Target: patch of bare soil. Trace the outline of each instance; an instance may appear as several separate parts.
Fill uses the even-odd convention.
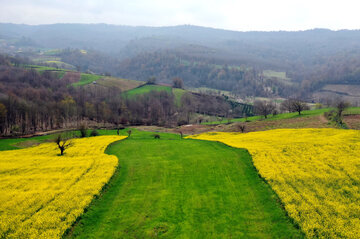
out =
[[[360,115],[346,115],[348,116],[344,116],[344,121],[349,128],[352,129],[360,130]]]

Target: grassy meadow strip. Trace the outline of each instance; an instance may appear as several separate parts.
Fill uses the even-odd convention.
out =
[[[97,75],[84,73],[81,73],[81,77],[79,82],[76,82],[71,85],[74,86],[81,86],[89,84],[94,82],[103,78],[104,76]]]
[[[231,122],[250,122],[262,120],[267,121],[279,120],[284,119],[289,119],[303,117],[308,117],[321,115],[333,109],[334,108],[322,108],[324,109],[306,110],[301,112],[301,115],[298,114],[298,112],[285,113],[273,115],[270,114],[267,119],[264,119],[264,117],[260,115],[256,116],[253,116],[245,118],[239,118],[231,119]],[[207,125],[218,124],[224,124],[228,123],[228,119],[224,119],[221,121],[205,122],[201,124]]]
[[[254,165],[278,195],[283,203],[288,213],[301,227],[308,238],[358,238],[360,234],[360,142],[360,132],[355,130],[325,129],[280,129],[243,134],[237,133],[207,133],[188,137],[196,139],[219,141],[234,147],[248,149],[253,158]]]
[[[134,130],[128,139],[111,145],[106,152],[117,156],[119,160],[119,168],[109,183],[105,193],[99,199],[94,201],[66,238],[215,238],[303,238],[302,234],[293,224],[278,203],[278,198],[271,189],[258,175],[251,162],[251,158],[247,151],[233,148],[214,142],[181,139],[179,135],[163,133],[158,133],[161,139],[154,139],[154,133]]]
[[[170,94],[171,94],[172,89],[170,86],[156,85],[144,85],[124,92],[124,96],[127,97],[131,99],[135,97],[143,94],[148,93],[152,91],[156,91],[159,92],[164,91]]]
[[[118,164],[117,157],[103,154],[109,144],[125,138],[125,136],[100,136],[81,139],[72,139],[72,146],[67,149],[64,156],[58,156],[59,152],[55,143],[46,143],[30,148],[0,152],[0,238],[60,238],[65,231],[72,225],[90,203],[95,195],[97,195],[113,174]]]

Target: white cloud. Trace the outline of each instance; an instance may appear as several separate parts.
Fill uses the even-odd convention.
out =
[[[71,23],[104,23],[126,25],[164,26],[173,25],[189,24],[236,30],[301,30],[313,28],[348,29],[360,29],[360,16],[357,12],[360,6],[360,2],[353,0],[334,1],[314,0],[245,0],[184,0],[180,1],[166,0],[133,0],[129,1],[119,0],[54,0],[50,1],[42,0],[27,1],[23,0],[0,0],[0,22],[6,22],[32,24]]]

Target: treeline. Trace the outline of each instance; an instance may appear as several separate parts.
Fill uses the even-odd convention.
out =
[[[183,79],[186,87],[205,87],[229,91],[237,95],[245,97],[248,96],[262,96],[266,97],[275,95],[288,96],[294,92],[296,88],[275,79],[263,79],[262,72],[254,68],[248,69],[226,65],[219,65],[200,59],[183,56],[170,51],[159,51],[152,53],[143,53],[133,58],[122,61],[118,68],[117,75],[125,78],[141,80],[145,80],[152,75],[156,76],[160,82],[169,83],[171,78],[178,77]]]
[[[213,115],[224,117],[242,116],[243,105],[232,106],[224,97],[217,97],[200,94],[185,93],[179,103],[174,99],[174,95],[166,92],[152,92],[138,96],[134,99],[128,99],[121,95],[120,91],[115,88],[108,88],[93,84],[82,87],[72,87],[70,80],[62,79],[58,79],[56,73],[47,71],[41,74],[34,70],[15,67],[9,60],[2,57],[0,68],[0,134],[4,136],[29,134],[41,131],[56,129],[77,127],[84,122],[96,125],[109,124],[113,126],[121,125],[149,125],[172,126],[189,123],[199,114]]]

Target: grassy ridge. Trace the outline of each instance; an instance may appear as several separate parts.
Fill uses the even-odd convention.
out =
[[[103,78],[103,76],[91,74],[81,73],[81,78],[79,82],[76,82],[71,85],[76,86],[81,86],[89,84],[102,78]]]
[[[193,140],[181,140],[178,135],[161,133],[161,139],[153,139],[152,133],[147,132],[133,131],[131,137],[120,143],[113,144],[107,149],[106,153],[116,155],[119,159],[120,168],[111,181],[106,191],[99,200],[95,200],[68,237],[79,238],[150,238],[154,237],[171,238],[272,238],[302,238],[301,234],[287,218],[277,202],[277,198],[268,185],[263,182],[258,176],[252,165],[250,156],[245,150],[231,148],[219,143]]]
[[[135,88],[140,86],[141,85],[145,83],[141,81],[140,81],[125,79],[113,77],[106,77],[101,80],[97,82],[100,85],[107,87],[113,87],[117,88],[122,91],[127,91]]]
[[[160,92],[161,91],[165,91],[171,94],[172,88],[168,86],[156,85],[143,85],[143,86],[127,91],[124,93],[125,97],[132,98],[136,96],[151,92],[152,91],[156,91]]]

